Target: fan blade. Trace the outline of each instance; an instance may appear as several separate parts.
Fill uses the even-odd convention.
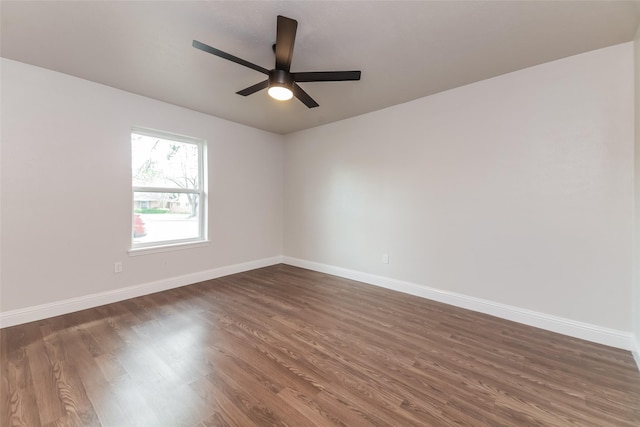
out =
[[[269,70],[227,53],[220,50],[212,47],[200,42],[193,40],[192,46],[203,51],[228,60],[247,67],[255,70],[260,72],[264,74],[269,74]]]
[[[268,87],[268,80],[264,81],[256,84],[237,92],[236,93],[243,96],[247,96],[257,92]]]
[[[320,106],[319,105],[316,101],[307,94],[299,85],[295,84],[293,86],[293,92],[295,96],[309,108],[312,108]]]
[[[277,33],[275,54],[276,58],[276,69],[284,70],[288,72],[290,70],[297,28],[297,21],[283,16],[278,15],[277,20]]]
[[[347,81],[360,80],[361,72],[359,71],[323,71],[319,72],[307,72],[291,73],[295,82],[308,82],[331,81]]]

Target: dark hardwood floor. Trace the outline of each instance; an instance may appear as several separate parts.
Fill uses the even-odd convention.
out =
[[[278,265],[33,323],[1,329],[1,426],[262,426],[363,425],[415,426],[640,426],[640,376],[630,353],[360,283],[284,265]]]

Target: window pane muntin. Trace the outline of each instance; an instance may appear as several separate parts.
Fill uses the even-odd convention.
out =
[[[197,189],[189,189],[175,188],[153,187],[146,187],[134,186],[133,189],[134,192],[144,192],[177,193],[187,193],[202,194],[202,191]]]

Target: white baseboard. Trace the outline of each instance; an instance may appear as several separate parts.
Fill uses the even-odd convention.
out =
[[[639,371],[640,369],[640,336],[636,334],[635,333],[632,337],[632,346],[631,351],[633,355],[635,361]]]
[[[281,263],[282,256],[269,258],[222,267],[147,283],[84,296],[0,313],[0,328],[8,327],[74,312],[162,291],[234,274],[259,268]]]
[[[570,336],[626,350],[632,350],[632,342],[638,343],[630,332],[616,330],[534,311],[465,295],[433,288],[399,280],[305,260],[284,256],[281,262],[291,265],[354,280],[381,287],[417,296],[509,320]],[[634,353],[637,363],[640,354],[637,348]]]

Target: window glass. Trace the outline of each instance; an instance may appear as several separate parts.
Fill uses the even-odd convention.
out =
[[[133,211],[132,222],[132,248],[142,248],[200,241],[205,239],[204,207],[202,201],[205,195],[202,183],[204,167],[203,161],[204,141],[193,138],[169,134],[162,132],[136,129],[131,134]]]

